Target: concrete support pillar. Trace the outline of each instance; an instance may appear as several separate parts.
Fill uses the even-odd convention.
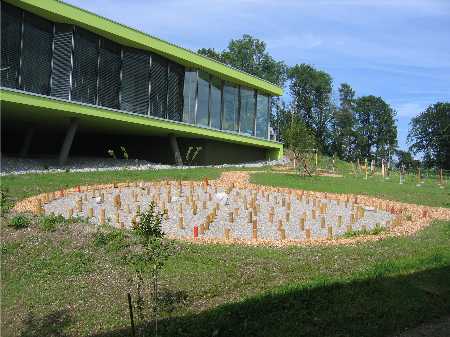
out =
[[[182,158],[181,155],[175,135],[171,134],[169,135],[170,145],[174,154],[175,160],[176,165],[182,166],[183,164]]]
[[[60,151],[59,158],[59,165],[64,165],[67,160],[73,141],[78,125],[78,120],[75,118],[71,118],[70,121],[69,127],[66,133],[64,141]]]
[[[34,125],[30,125],[27,130],[25,135],[24,140],[19,153],[19,157],[24,157],[28,156],[31,143],[32,140],[35,132],[35,127]]]

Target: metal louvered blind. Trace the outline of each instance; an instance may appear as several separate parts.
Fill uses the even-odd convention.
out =
[[[0,77],[1,86],[17,89],[19,85],[20,55],[21,34],[22,22],[22,12],[17,8],[2,2],[1,3],[1,66]]]
[[[99,75],[98,98],[98,105],[118,109],[119,105],[120,78],[121,60],[121,47],[118,45],[108,40],[102,39],[99,51]]]
[[[173,63],[169,64],[168,84],[167,107],[167,118],[173,120],[178,121],[182,121],[183,115],[183,95],[184,73],[184,69],[183,67]]]
[[[50,91],[51,62],[52,54],[53,28],[53,24],[46,20],[32,14],[25,12],[24,17],[23,43],[22,56],[22,86],[23,90],[40,94],[48,95]]]
[[[150,114],[153,116],[164,118],[166,117],[167,103],[167,79],[168,75],[167,62],[165,59],[152,54],[151,71],[150,69],[151,74],[150,81],[151,81],[150,104]]]
[[[147,114],[149,105],[149,90],[150,68],[150,56],[146,53],[128,48],[123,49],[122,69],[121,98],[120,109],[123,110],[141,114]]]
[[[51,96],[66,99],[70,99],[70,87],[72,64],[72,49],[73,27],[74,26],[62,24],[55,24],[53,48],[53,60],[51,82]]]
[[[72,91],[71,100],[92,104],[96,104],[97,92],[98,55],[98,37],[91,33],[76,27],[74,35],[74,59],[72,81]]]

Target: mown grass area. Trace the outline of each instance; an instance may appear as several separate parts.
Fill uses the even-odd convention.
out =
[[[415,237],[386,240],[353,246],[272,248],[178,243],[179,253],[170,259],[161,277],[163,293],[174,299],[159,325],[159,336],[385,336],[450,313],[450,222],[438,222]],[[29,335],[42,336],[57,332],[69,336],[130,336],[126,297],[133,274],[121,258],[121,249],[126,243],[126,235],[117,233],[99,236],[93,228],[81,225],[62,225],[53,231],[44,231],[35,225],[27,229],[16,230],[2,228],[2,326],[2,336]],[[148,324],[149,336],[152,332],[151,321],[138,324]]]
[[[1,178],[2,190],[6,190],[15,200],[45,192],[58,190],[62,188],[67,188],[79,185],[100,184],[105,183],[148,180],[181,179],[182,180],[200,180],[207,176],[210,179],[217,179],[225,169],[209,168],[202,168],[188,169],[146,170],[127,170],[113,171],[79,172],[48,173],[15,175],[9,175]],[[229,170],[233,168],[226,168]]]
[[[262,185],[277,186],[324,192],[343,193],[367,195],[397,201],[440,207],[450,207],[450,187],[446,183],[442,189],[438,184],[436,179],[425,179],[423,184],[419,187],[416,186],[417,182],[415,176],[410,175],[406,176],[405,184],[399,184],[399,179],[398,175],[393,175],[388,179],[383,179],[380,175],[373,176],[369,176],[367,181],[361,176],[347,175],[343,177],[338,177],[316,176],[311,177],[292,174],[269,172],[260,172],[252,175],[251,182]]]
[[[177,242],[178,254],[169,259],[161,276],[161,291],[165,299],[159,327],[160,336],[393,336],[402,331],[450,314],[450,221],[440,221],[412,237],[394,238],[351,246],[293,247],[280,248],[216,245],[199,245]],[[126,295],[130,289],[135,299],[136,290],[131,281],[133,274],[123,258],[123,251],[129,241],[129,232],[106,227],[101,229],[82,223],[68,223],[61,220],[49,221],[32,217],[25,228],[19,223],[18,229],[6,226],[9,219],[3,217],[1,232],[1,286],[2,336],[131,336]],[[55,175],[3,177],[2,183],[8,180],[12,199],[38,193],[37,183],[41,191],[57,189],[63,184],[81,184],[131,180],[172,178],[195,179],[218,177],[220,169],[204,169],[195,171],[124,172],[64,175],[56,180]],[[361,193],[357,184],[347,186],[350,178],[329,178],[322,188],[331,192]],[[150,337],[154,335],[151,318],[138,323]],[[254,178],[279,176],[292,179],[282,174],[257,173]],[[339,188],[330,183],[340,179],[348,180]],[[444,201],[430,194],[429,198],[440,206]],[[286,186],[284,180],[269,182]],[[369,180],[370,185],[385,183]],[[413,190],[417,203],[421,200]]]

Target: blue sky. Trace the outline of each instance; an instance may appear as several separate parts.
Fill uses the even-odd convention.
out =
[[[347,82],[355,89],[358,96],[371,94],[383,97],[397,112],[399,135],[399,146],[405,149],[409,121],[430,104],[440,101],[450,101],[450,0],[315,0],[216,0],[127,0],[100,0],[96,1],[66,0],[68,2],[187,48],[194,50],[204,47],[224,49],[231,38],[237,38],[246,33],[266,41],[269,52],[278,60],[284,60],[287,64],[308,63],[331,74],[336,89],[341,82]]]

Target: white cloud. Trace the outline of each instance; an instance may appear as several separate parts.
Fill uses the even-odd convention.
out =
[[[424,106],[422,104],[414,103],[403,103],[395,106],[395,110],[397,111],[397,116],[400,117],[407,117],[411,118],[416,116],[421,112],[424,110]]]

